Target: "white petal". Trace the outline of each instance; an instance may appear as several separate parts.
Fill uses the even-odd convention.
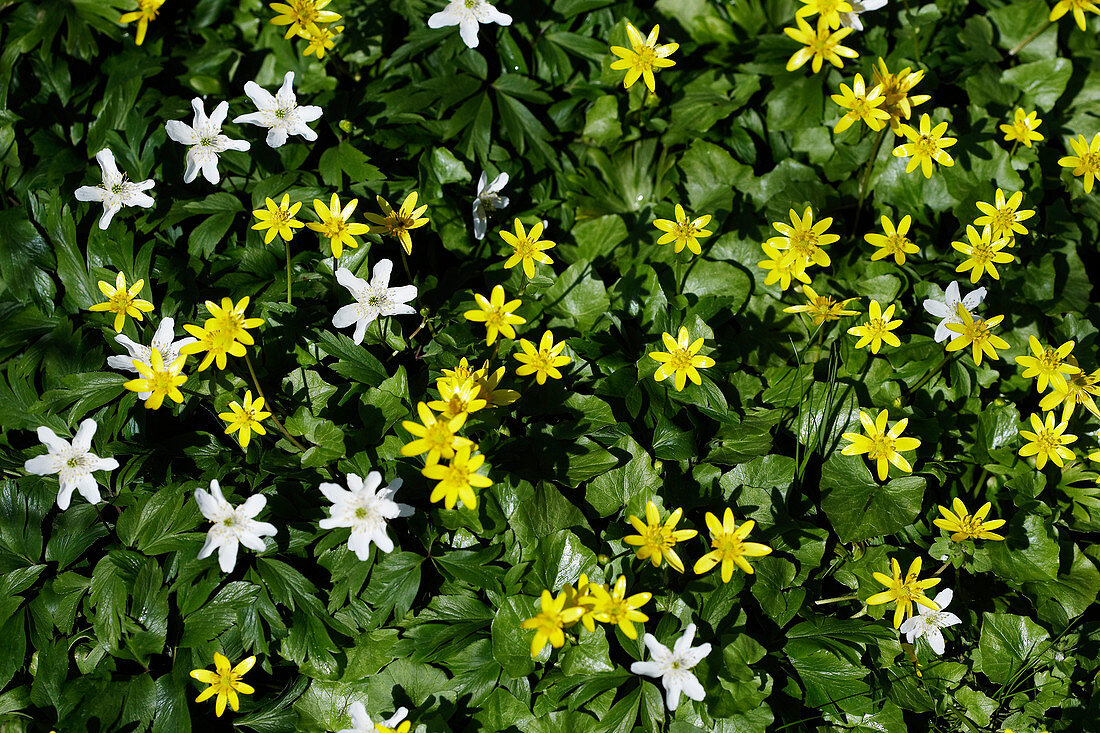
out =
[[[960,299],[958,282],[952,281],[947,287],[945,291],[945,302],[956,302]]]
[[[111,150],[105,148],[98,152],[95,156],[102,170],[103,176],[105,183],[108,179],[117,180],[121,180],[122,177],[117,168],[115,158]]]
[[[364,533],[358,532],[352,532],[348,542],[349,549],[354,552],[360,561],[367,561],[369,558],[371,540],[369,536]]]
[[[91,504],[97,504],[102,500],[98,485],[96,481],[89,472],[78,479],[77,489],[82,496]]]
[[[346,503],[353,498],[351,493],[337,484],[325,482],[320,484],[319,489],[328,500],[333,504],[342,503]]]
[[[961,622],[961,618],[950,612],[943,612],[938,615],[937,621],[939,628],[945,628],[962,623]]]
[[[373,536],[374,541],[379,550],[384,553],[388,553],[392,552],[394,548],[394,544],[391,538],[386,533],[384,529],[380,529]]]
[[[678,706],[682,685],[679,676],[665,676],[662,681],[666,689],[666,704],[669,711],[675,711]]]
[[[470,48],[476,48],[479,43],[478,34],[479,24],[474,18],[463,18],[459,23],[460,35],[464,43]]]
[[[249,532],[241,532],[238,536],[239,542],[247,548],[261,553],[266,547],[264,540],[257,535]]]
[[[192,127],[181,121],[172,120],[167,122],[165,126],[169,138],[176,142],[186,145],[196,145],[200,140],[199,134],[198,136]]]
[[[503,189],[507,184],[509,180],[509,174],[502,172],[495,178],[488,188],[488,193],[496,193]]]
[[[710,654],[712,648],[710,643],[705,643],[700,646],[685,650],[679,656],[685,669],[689,669],[693,667]]]
[[[67,482],[62,482],[60,485],[56,500],[58,508],[63,511],[67,510],[70,504],[73,491],[76,489],[76,483]]]
[[[238,509],[239,514],[250,519],[255,517],[266,505],[267,501],[266,496],[259,493],[248,498]]]
[[[103,188],[96,186],[82,186],[75,191],[75,196],[78,201],[86,202],[93,201],[98,202],[103,201],[106,196],[106,192]]]
[[[222,101],[214,109],[209,118],[210,125],[220,130],[227,116],[229,105],[228,101]]]
[[[945,650],[945,641],[941,632],[937,629],[931,629],[925,634],[925,638],[934,652],[938,655],[942,655]]]
[[[280,107],[290,107],[294,104],[296,99],[293,91],[294,71],[288,71],[284,76],[284,80],[276,94],[275,98]]]
[[[274,96],[269,92],[261,87],[253,81],[248,81],[244,87],[244,92],[252,101],[260,111],[273,110],[277,108]],[[245,115],[235,119],[234,122],[239,122],[243,121],[243,117],[248,117],[253,115]]]
[[[934,337],[935,343],[941,343],[957,335],[947,327],[949,320],[943,320],[937,327]]]
[[[389,298],[397,303],[406,303],[416,298],[417,294],[417,288],[413,285],[407,285],[388,289]]]
[[[72,447],[86,453],[90,449],[92,439],[97,429],[97,425],[95,421],[89,418],[82,421],[72,443]]]
[[[272,127],[269,131],[266,138],[266,142],[270,147],[275,148],[280,147],[286,143],[288,135],[286,130],[280,127]]]
[[[487,172],[482,171],[477,184],[477,198],[475,201],[480,199],[481,195],[487,192],[487,187],[488,179]]]
[[[219,549],[219,563],[221,570],[225,573],[231,573],[235,567],[239,544],[238,540],[234,537],[225,539]]]
[[[116,201],[109,204],[105,203],[103,212],[99,220],[98,225],[101,230],[106,230],[114,216],[121,208],[121,204]]]
[[[946,318],[949,314],[947,306],[945,302],[930,298],[923,301],[923,306],[927,313],[937,318]]]
[[[696,625],[692,623],[687,626],[679,639],[674,643],[673,654],[677,656],[682,656],[691,646],[694,639],[694,635],[696,631]]]
[[[381,485],[382,477],[378,471],[370,471],[362,484],[364,490],[373,495],[377,492],[378,487]]]
[[[437,29],[443,27],[457,25],[461,21],[461,17],[456,13],[452,12],[449,7],[441,11],[434,13],[428,20],[428,28]]]
[[[49,427],[42,426],[37,429],[37,435],[40,441],[46,445],[51,453],[59,452],[70,448],[70,443],[59,437]]]
[[[278,533],[277,526],[267,522],[253,521],[251,524],[251,532],[259,537],[270,536],[274,537]]]
[[[316,105],[301,105],[296,110],[300,121],[306,123],[313,122],[319,119],[323,115],[323,111],[321,107]]]
[[[685,672],[682,677],[683,689],[684,694],[691,699],[697,701],[702,701],[705,697],[705,691],[702,685],[694,675]]]
[[[226,137],[221,141],[224,148],[228,150],[242,151],[246,151],[250,150],[250,143],[247,141],[233,139]]]
[[[477,240],[483,240],[487,231],[487,219],[483,211],[480,199],[474,201],[473,215],[474,231],[474,235]]]
[[[962,300],[964,305],[968,311],[972,310],[984,301],[987,294],[987,291],[985,287],[980,287],[967,294]]]
[[[480,23],[496,23],[503,26],[507,26],[511,24],[512,20],[511,16],[500,11],[493,6],[483,2],[477,9],[478,19]]]
[[[397,727],[407,717],[409,710],[404,707],[399,707],[389,719],[382,721],[381,724],[387,727]]]
[[[94,460],[89,462],[89,471],[95,471],[99,470],[106,471],[110,471],[118,468],[119,464],[117,460],[113,458],[102,458],[94,457]]]
[[[47,475],[57,473],[59,470],[54,468],[54,459],[48,454],[28,458],[24,464],[24,470],[30,474],[39,475]]]
[[[651,654],[655,658],[659,656],[666,657],[671,654],[669,648],[660,643],[652,634],[646,633],[643,639],[645,645],[649,650]]]
[[[933,601],[941,610],[946,608],[951,602],[953,598],[953,590],[950,588],[943,588],[933,599]],[[922,613],[926,612],[925,607],[921,606],[920,609]]]
[[[338,283],[348,289],[354,297],[357,290],[363,290],[368,287],[368,283],[364,280],[355,276],[351,271],[343,267],[339,267],[335,273]]]
[[[649,662],[635,662],[631,664],[630,671],[635,674],[653,677],[660,677],[663,673],[663,667],[651,661]]]
[[[339,329],[346,328],[359,320],[359,303],[353,303],[340,308],[333,314],[332,322],[333,326]]]
[[[373,269],[371,285],[375,287],[384,289],[388,287],[393,266],[392,260],[386,259],[381,259],[376,264]]]
[[[263,127],[267,127],[266,121],[268,117],[262,112],[255,112],[237,116],[233,121],[238,124],[250,124]]]
[[[144,208],[148,208],[154,206],[155,202],[153,198],[145,194],[137,192],[134,192],[127,196],[124,196],[123,201],[127,206],[136,206]]]
[[[216,549],[221,545],[221,538],[215,535],[213,531],[209,531],[203,546],[200,550],[197,556],[197,559],[203,559],[207,557]]]
[[[369,325],[374,319],[373,317],[369,318],[365,318],[358,321],[353,337],[353,342],[358,345],[361,344],[365,337],[365,333]]]

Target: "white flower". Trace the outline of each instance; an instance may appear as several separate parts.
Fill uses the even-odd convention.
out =
[[[307,123],[315,121],[322,116],[322,108],[312,105],[298,106],[293,90],[294,72],[287,72],[281,87],[274,96],[253,81],[247,82],[244,88],[245,92],[257,107],[258,111],[236,117],[233,121],[237,123],[246,123],[268,128],[266,143],[273,148],[281,147],[287,140],[289,135],[299,135],[309,142],[317,139],[317,133],[308,127]]]
[[[953,613],[943,611],[950,603],[953,597],[953,590],[946,588],[936,595],[933,601],[941,610],[933,611],[918,604],[919,613],[903,622],[899,628],[900,632],[906,634],[908,638],[908,643],[913,644],[916,638],[924,637],[937,655],[943,654],[945,647],[944,639],[940,629],[961,623],[961,619]]]
[[[374,542],[382,552],[389,553],[395,547],[386,532],[386,521],[399,516],[409,516],[413,514],[413,507],[393,501],[393,497],[402,484],[401,478],[394,479],[386,488],[378,490],[382,479],[380,472],[370,471],[365,481],[355,474],[348,474],[347,481],[350,491],[332,483],[321,483],[320,490],[333,505],[329,509],[331,517],[320,520],[320,528],[350,527],[352,531],[347,546],[364,562],[369,558],[370,544]]]
[[[90,452],[91,442],[97,428],[96,422],[92,419],[84,419],[71,443],[58,437],[50,428],[43,426],[37,429],[38,438],[49,448],[47,454],[31,458],[25,462],[24,470],[35,475],[59,474],[60,487],[57,497],[57,506],[64,511],[69,507],[73,491],[77,490],[89,502],[93,504],[102,501],[96,479],[91,475],[95,471],[109,471],[117,468],[119,464],[115,458],[100,458]]]
[[[691,647],[696,629],[695,624],[689,624],[682,636],[676,641],[672,650],[659,643],[653,635],[645,633],[644,642],[652,657],[650,662],[634,662],[630,668],[632,673],[654,677],[661,677],[666,691],[667,706],[670,711],[675,711],[678,705],[681,691],[692,700],[701,701],[705,698],[705,690],[696,678],[689,670],[710,653],[712,646],[707,642],[698,647]]]
[[[371,718],[366,712],[363,702],[353,702],[349,708],[349,712],[353,728],[339,730],[337,733],[376,733],[376,728]],[[408,709],[401,706],[389,719],[380,721],[378,725],[390,728],[395,728],[407,717]]]
[[[348,289],[357,302],[344,306],[337,310],[332,319],[333,325],[337,328],[344,328],[356,323],[353,339],[356,344],[362,343],[368,325],[380,315],[385,316],[414,314],[416,309],[406,304],[417,296],[416,286],[409,285],[390,288],[388,285],[392,268],[392,262],[386,258],[376,262],[370,284],[355,276],[346,268],[339,268],[336,273],[337,281]]]
[[[173,120],[166,123],[167,134],[174,141],[190,146],[186,154],[186,167],[184,175],[184,183],[190,183],[196,178],[200,169],[206,179],[211,183],[219,183],[220,175],[217,166],[219,154],[227,150],[248,151],[251,143],[241,140],[234,140],[221,133],[221,127],[228,113],[228,102],[224,101],[218,104],[210,116],[206,117],[203,101],[196,97],[192,101],[194,116],[193,126],[189,126],[181,121]]]
[[[129,356],[113,355],[108,357],[107,362],[111,368],[130,371],[137,373],[138,371],[134,365],[135,360],[144,364],[151,369],[151,352],[153,348],[159,349],[164,364],[170,364],[174,362],[183,346],[196,341],[195,337],[186,337],[174,342],[174,318],[163,318],[154,334],[150,347],[137,343],[124,334],[117,334],[115,340],[127,349]],[[141,400],[147,399],[151,393],[144,392],[137,394]]]
[[[938,344],[952,337],[953,332],[947,328],[947,324],[954,323],[961,323],[957,313],[957,305],[961,302],[968,312],[972,312],[986,298],[987,290],[983,287],[975,289],[960,299],[959,285],[953,280],[946,289],[944,300],[925,299],[923,303],[924,309],[932,316],[942,319],[935,333],[935,340]]]
[[[75,191],[76,200],[86,202],[93,201],[102,202],[104,210],[99,220],[99,227],[103,230],[107,229],[114,215],[124,206],[139,206],[145,208],[155,205],[154,199],[143,192],[154,187],[156,182],[151,179],[139,182],[128,181],[125,175],[118,171],[113,153],[108,149],[104,149],[95,155],[102,170],[102,184],[98,186],[82,186]]]
[[[254,517],[266,506],[266,497],[259,494],[251,496],[235,509],[222,495],[218,481],[212,479],[209,493],[201,489],[196,489],[195,498],[204,517],[213,522],[204,545],[198,554],[198,559],[207,558],[215,549],[219,549],[219,563],[223,572],[231,572],[235,566],[239,543],[259,553],[266,547],[262,537],[276,534],[277,528],[270,523],[255,521]]]
[[[863,31],[864,29],[862,22],[859,17],[861,13],[882,8],[886,5],[887,0],[849,0],[852,10],[851,12],[839,12],[840,22],[842,27],[852,28],[857,31]]]
[[[498,194],[509,181],[509,174],[502,172],[489,184],[487,174],[483,171],[479,180],[477,193],[473,203],[473,216],[475,239],[482,240],[485,236],[487,229],[487,212],[503,209],[509,205],[509,197]]]
[[[484,0],[451,0],[443,10],[432,15],[428,21],[429,28],[436,29],[447,26],[459,25],[461,38],[469,48],[476,48],[478,44],[478,36],[479,24],[497,23],[503,26],[511,25],[512,17],[501,12]]]

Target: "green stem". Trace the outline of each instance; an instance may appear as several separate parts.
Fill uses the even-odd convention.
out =
[[[926,384],[934,375],[938,374],[941,369],[948,364],[954,354],[953,352],[949,352],[941,362],[935,367],[925,374],[919,382],[907,391],[910,395],[914,393]]]
[[[1009,157],[1011,158],[1014,154],[1019,144],[1019,139],[1015,140],[1013,145],[1010,151]]]
[[[286,254],[286,270],[287,292],[287,303],[291,304],[291,256],[289,245],[289,240],[284,239],[285,250]]]
[[[858,228],[858,223],[865,199],[867,186],[875,163],[883,141],[890,127],[886,124],[878,134],[876,141],[860,182],[858,203],[855,219],[855,227]]]
[[[245,361],[253,383],[259,396],[271,410],[271,419],[282,434],[296,447],[302,452],[305,452],[305,447],[289,434],[277,416],[274,410],[264,394],[259,382],[247,350],[245,353]]]
[[[1046,30],[1054,22],[1048,19],[1048,21],[1043,25],[1020,42],[1008,52],[1008,56],[1015,56],[1033,40]]]
[[[858,594],[849,594],[847,595],[814,601],[815,605],[822,605],[853,600],[858,599]]]
[[[403,247],[402,246],[401,253],[402,259],[405,271],[408,278],[409,284],[413,284],[414,280],[413,276],[412,276],[407,257]]]

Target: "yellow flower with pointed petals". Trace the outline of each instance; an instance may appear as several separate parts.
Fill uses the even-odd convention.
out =
[[[305,225],[310,229],[329,239],[330,247],[333,257],[340,258],[345,246],[354,249],[360,245],[355,236],[367,233],[370,229],[367,225],[360,223],[351,223],[350,219],[358,203],[358,199],[352,198],[342,209],[338,194],[333,193],[330,202],[327,207],[321,199],[314,199],[313,207],[321,222],[310,222]]]
[[[873,262],[889,256],[893,257],[896,264],[901,265],[905,263],[907,255],[916,254],[920,249],[906,236],[911,224],[911,215],[903,216],[896,228],[888,217],[883,215],[880,220],[885,234],[871,233],[864,235],[864,240],[878,248],[871,256]]]
[[[688,328],[681,327],[675,340],[668,332],[662,333],[662,340],[667,352],[656,351],[648,353],[650,357],[661,364],[654,374],[655,381],[660,382],[669,377],[674,376],[674,386],[679,393],[684,388],[688,379],[697,385],[701,385],[701,378],[697,369],[713,367],[715,362],[712,358],[697,354],[704,342],[703,336],[691,342]]]
[[[263,410],[266,401],[262,396],[253,400],[250,390],[246,390],[243,406],[235,400],[229,403],[229,412],[218,413],[219,418],[229,423],[225,430],[225,434],[236,432],[239,445],[243,448],[247,448],[252,433],[259,435],[266,435],[266,430],[262,424],[263,420],[271,416],[271,412]]]
[[[476,472],[485,461],[485,456],[478,454],[471,457],[471,446],[467,444],[456,448],[449,464],[434,463],[423,468],[421,472],[425,477],[439,482],[433,490],[429,498],[433,502],[443,501],[446,509],[453,509],[459,499],[470,510],[476,509],[477,501],[473,488],[486,488],[494,484],[491,479]]]
[[[126,317],[130,316],[137,321],[143,321],[142,313],[154,310],[153,303],[136,297],[141,291],[144,285],[144,280],[140,279],[127,289],[125,275],[118,271],[114,288],[104,281],[98,281],[98,286],[102,293],[108,298],[106,302],[95,304],[88,308],[92,311],[105,311],[115,313],[114,328],[116,332],[120,332],[124,326]]]
[[[204,304],[210,316],[203,325],[206,329],[219,331],[226,337],[240,342],[246,345],[252,345],[256,342],[247,329],[256,328],[265,323],[264,319],[256,317],[246,318],[245,313],[250,301],[249,296],[243,296],[235,305],[229,297],[223,297],[220,306],[208,300]]]
[[[530,232],[526,231],[521,221],[517,217],[514,221],[515,235],[503,229],[500,233],[501,238],[512,248],[513,252],[503,266],[509,270],[517,264],[521,264],[525,274],[529,279],[534,277],[535,270],[534,263],[552,264],[554,260],[543,252],[554,247],[555,243],[549,240],[540,240],[544,228],[542,222],[537,222],[531,227]]]
[[[518,298],[505,302],[505,291],[501,285],[496,285],[491,292],[490,298],[486,299],[483,295],[475,293],[474,296],[478,309],[465,311],[464,316],[469,321],[485,323],[487,329],[486,340],[486,345],[492,345],[496,340],[498,333],[507,338],[515,339],[516,335],[514,325],[526,323],[526,319],[513,313],[523,303]]]
[[[138,9],[134,11],[123,14],[119,19],[119,23],[129,23],[133,21],[138,21],[138,27],[135,39],[135,44],[139,46],[143,44],[149,23],[154,20],[165,0],[137,0]]]
[[[679,253],[686,247],[692,254],[701,255],[701,249],[698,240],[711,236],[712,232],[704,228],[710,221],[712,217],[708,214],[690,220],[682,206],[678,203],[675,207],[675,220],[660,219],[654,220],[654,226],[665,233],[657,240],[657,244],[664,244],[673,243],[674,253]]]
[[[956,311],[960,322],[945,324],[949,330],[959,335],[953,338],[945,347],[947,352],[954,352],[971,346],[975,364],[980,366],[984,354],[995,360],[998,356],[996,349],[1009,349],[1009,344],[1000,337],[992,333],[992,329],[1002,321],[1005,316],[999,315],[975,320],[963,304],[959,303]]]
[[[1000,130],[1004,133],[1006,142],[1022,143],[1028,148],[1032,147],[1032,141],[1043,141],[1045,136],[1035,131],[1041,125],[1042,120],[1038,118],[1036,110],[1026,114],[1024,109],[1019,107],[1015,109],[1013,123],[1000,125]]]
[[[515,372],[519,376],[535,375],[538,384],[545,384],[547,377],[560,380],[562,376],[557,367],[563,366],[571,362],[571,358],[567,355],[561,354],[567,342],[562,341],[555,344],[552,331],[546,330],[543,335],[537,350],[532,342],[525,339],[520,339],[520,345],[524,353],[513,353],[514,358],[522,364]]]
[[[815,30],[801,17],[796,16],[795,20],[798,28],[784,28],[784,33],[805,47],[795,52],[786,64],[786,71],[795,71],[812,59],[811,68],[815,74],[821,70],[824,60],[839,68],[843,67],[842,57],[852,59],[857,58],[859,54],[854,50],[842,45],[841,41],[852,32],[852,28],[842,28],[834,32],[830,32],[828,24],[824,18],[819,18]]]
[[[873,67],[872,74],[874,82],[882,87],[885,100],[882,108],[890,115],[890,127],[895,134],[900,135],[903,122],[911,118],[912,108],[930,100],[931,96],[926,94],[918,95],[909,94],[912,90],[924,77],[924,69],[912,72],[908,66],[896,73],[891,73],[884,60],[880,57],[876,66]]]
[[[579,608],[581,613],[577,620],[567,622],[564,628],[569,628],[579,622],[590,632],[594,632],[595,628],[594,609],[595,601],[591,595],[591,589],[601,584],[590,583],[586,574],[580,573],[576,588],[567,583],[563,588],[563,592],[566,596],[565,608]]]
[[[562,647],[565,641],[563,627],[579,620],[586,610],[578,606],[565,607],[568,595],[564,590],[556,598],[547,590],[543,590],[541,596],[541,611],[534,617],[521,621],[521,628],[536,631],[530,646],[532,658],[538,657],[548,642],[554,649]]]
[[[1048,19],[1052,22],[1058,20],[1068,12],[1072,12],[1075,21],[1078,27],[1082,32],[1087,30],[1084,12],[1089,12],[1100,14],[1100,9],[1093,0],[1059,0],[1051,11]]]
[[[429,223],[429,218],[422,216],[428,209],[427,205],[416,206],[418,199],[418,194],[414,191],[407,196],[398,210],[394,210],[388,202],[382,196],[376,196],[377,202],[383,214],[367,213],[366,218],[373,224],[370,228],[371,232],[395,238],[400,242],[406,254],[411,254],[412,246],[410,231],[423,226]]]
[[[1020,430],[1019,435],[1029,442],[1019,450],[1018,454],[1023,457],[1035,456],[1037,470],[1042,470],[1049,460],[1061,469],[1064,465],[1063,460],[1073,460],[1075,453],[1065,446],[1078,440],[1076,435],[1066,433],[1068,422],[1062,421],[1056,424],[1054,413],[1046,413],[1045,420],[1034,414],[1029,417],[1033,431]]]
[[[197,368],[199,372],[203,371],[214,362],[219,370],[225,370],[228,356],[240,357],[245,356],[246,352],[244,345],[225,334],[220,330],[196,326],[191,324],[184,324],[184,330],[197,339],[193,342],[182,347],[179,353],[185,355],[197,354],[205,352],[205,356]]]
[[[632,24],[627,23],[627,31],[631,48],[611,46],[610,51],[619,58],[611,63],[610,68],[616,70],[628,70],[624,80],[624,87],[628,89],[641,77],[651,93],[655,93],[654,71],[674,66],[675,62],[668,58],[680,46],[676,43],[657,45],[659,25],[655,25],[646,39]]]
[[[633,515],[628,516],[628,521],[639,534],[624,536],[623,541],[627,544],[636,547],[635,554],[638,559],[650,561],[654,567],[660,567],[663,561],[680,573],[684,573],[684,565],[674,548],[674,544],[694,538],[699,533],[692,529],[675,529],[683,514],[682,508],[675,509],[663,524],[655,502],[648,501],[645,509],[646,523]]]
[[[294,235],[294,230],[306,226],[302,222],[294,218],[301,206],[301,202],[296,202],[291,206],[289,194],[284,194],[281,202],[277,205],[274,200],[269,197],[265,199],[265,208],[253,210],[253,216],[260,220],[250,228],[259,232],[265,230],[263,243],[268,244],[278,235],[286,242],[291,241]]]
[[[925,178],[931,178],[935,162],[946,167],[954,166],[954,161],[944,149],[952,146],[958,141],[954,138],[944,136],[948,126],[948,122],[942,122],[932,128],[928,114],[922,114],[918,130],[907,124],[901,124],[901,132],[909,141],[894,148],[892,152],[895,157],[910,157],[905,172],[910,173],[919,166]]]
[[[817,14],[826,22],[829,28],[835,29],[839,27],[841,22],[840,13],[849,13],[853,11],[853,6],[846,0],[800,0],[804,5],[796,11],[796,17],[812,17]]]
[[[991,508],[991,502],[987,502],[978,509],[974,514],[970,515],[965,505],[959,497],[953,499],[952,511],[943,506],[937,506],[942,517],[933,521],[936,526],[951,533],[951,540],[956,542],[973,539],[983,539],[1003,541],[1004,537],[991,531],[1002,527],[1006,522],[1000,519],[984,521]]]
[[[270,8],[278,14],[269,22],[274,25],[288,25],[284,38],[289,39],[302,33],[308,26],[319,23],[330,23],[340,20],[342,16],[332,11],[323,10],[332,0],[288,0],[288,2],[275,2],[270,4]]]
[[[939,584],[942,578],[934,577],[923,580],[919,579],[922,561],[918,556],[911,564],[906,575],[902,577],[900,566],[896,559],[891,558],[892,577],[879,572],[872,574],[876,580],[888,588],[887,590],[873,595],[867,599],[867,605],[881,605],[892,601],[896,603],[893,621],[894,628],[899,628],[903,620],[913,615],[914,604],[918,604],[935,611],[939,611],[939,606],[925,595],[924,591]]]
[[[966,231],[968,242],[952,241],[952,247],[967,258],[956,267],[956,272],[965,272],[969,269],[971,283],[976,283],[986,272],[994,279],[1000,279],[996,264],[1006,264],[1014,261],[1013,255],[1002,251],[1007,245],[1005,238],[994,239],[991,227],[985,226],[979,234],[974,226],[967,225]]]
[[[472,446],[471,440],[458,436],[457,432],[465,422],[468,414],[462,413],[449,418],[438,419],[424,402],[418,402],[417,409],[421,423],[406,420],[401,422],[404,429],[413,435],[415,439],[402,447],[400,451],[402,455],[409,457],[428,452],[426,464],[435,464],[441,457],[449,459],[454,456],[456,448]]]
[[[256,656],[249,656],[234,667],[224,655],[215,652],[214,661],[216,672],[205,669],[195,669],[190,672],[191,677],[210,686],[202,691],[194,701],[198,703],[216,695],[216,716],[220,717],[224,712],[227,701],[234,711],[240,710],[238,694],[253,694],[255,690],[252,686],[242,682],[241,678],[253,667],[256,661]]]
[[[165,366],[160,350],[155,347],[151,349],[149,366],[137,359],[133,359],[133,365],[141,377],[125,382],[124,387],[129,390],[141,393],[151,393],[144,403],[146,408],[156,410],[161,406],[166,396],[177,404],[183,402],[183,396],[178,387],[187,381],[187,376],[180,374],[187,355],[181,354],[169,365]]]
[[[872,299],[869,305],[868,320],[862,324],[849,328],[847,332],[851,335],[859,337],[854,347],[860,349],[870,345],[870,349],[873,354],[877,354],[883,342],[892,347],[900,347],[900,340],[892,331],[902,324],[902,319],[891,320],[896,306],[892,303],[883,311],[877,300]]]
[[[755,574],[753,569],[745,557],[762,557],[771,553],[773,549],[764,544],[744,541],[755,525],[754,520],[747,520],[739,526],[736,524],[732,510],[726,507],[721,523],[713,513],[706,512],[705,521],[711,533],[711,545],[714,549],[704,555],[694,564],[693,572],[699,575],[709,572],[715,565],[721,563],[720,573],[723,582],[728,583],[731,579],[735,565],[747,574]]]
[[[868,460],[876,462],[877,473],[879,480],[887,480],[890,462],[906,473],[912,472],[912,466],[899,452],[914,450],[920,446],[920,440],[912,437],[901,437],[908,423],[908,418],[901,419],[887,431],[888,411],[883,409],[874,421],[868,413],[860,409],[860,422],[866,434],[854,433],[845,433],[841,436],[850,443],[842,449],[842,454],[851,456],[867,454]]]
[[[800,261],[787,259],[785,251],[766,242],[761,245],[764,253],[768,259],[758,262],[758,266],[767,272],[764,282],[765,285],[771,285],[778,282],[783,292],[790,286],[792,279],[797,280],[802,283],[808,285],[811,281],[810,277],[805,273],[805,264]]]
[[[974,224],[978,226],[989,226],[992,231],[991,236],[993,240],[1003,238],[1010,242],[1016,233],[1025,235],[1029,233],[1027,227],[1020,223],[1034,216],[1036,210],[1020,209],[1023,197],[1023,192],[1015,192],[1006,199],[1002,189],[996,188],[994,205],[980,201],[975,204],[984,215],[975,219]]]
[[[1090,374],[1080,369],[1075,358],[1071,355],[1066,356],[1066,361],[1079,370],[1068,376],[1065,389],[1060,389],[1052,384],[1051,391],[1040,400],[1039,407],[1044,412],[1053,410],[1060,404],[1063,408],[1061,421],[1068,421],[1072,415],[1077,405],[1081,404],[1095,416],[1100,418],[1100,409],[1093,398],[1100,395],[1100,368]]]
[[[831,95],[831,99],[842,108],[849,111],[834,125],[834,133],[842,132],[861,119],[871,129],[875,131],[881,130],[891,117],[882,107],[885,102],[881,85],[876,85],[868,92],[862,75],[857,73],[851,88],[841,82],[841,94]]]
[[[1035,378],[1037,388],[1040,393],[1045,391],[1049,382],[1052,389],[1065,391],[1067,389],[1066,376],[1079,372],[1080,368],[1068,361],[1076,342],[1070,340],[1055,348],[1044,348],[1035,336],[1031,335],[1029,339],[1029,346],[1033,355],[1023,355],[1015,358],[1016,364],[1026,367],[1022,375],[1026,378]]]
[[[779,265],[784,266],[796,265],[804,269],[812,264],[824,267],[831,265],[831,259],[824,248],[839,240],[839,236],[827,232],[833,221],[831,217],[823,218],[814,224],[812,207],[807,206],[801,218],[793,208],[789,210],[790,225],[784,222],[773,222],[772,226],[782,235],[768,239],[766,243],[784,252]]]
[[[831,296],[821,296],[812,288],[808,285],[803,285],[802,290],[807,300],[807,304],[785,307],[783,311],[789,313],[809,313],[812,317],[815,327],[826,321],[835,321],[842,317],[857,315],[858,311],[846,310],[845,306],[850,302],[859,298],[850,298],[839,301],[834,300]]]
[[[441,420],[449,420],[460,414],[469,414],[482,409],[488,405],[487,401],[480,396],[480,389],[472,376],[461,382],[446,378],[437,379],[436,386],[440,393],[440,399],[428,403],[428,407],[439,412]]]
[[[318,59],[323,58],[327,50],[331,50],[335,44],[335,37],[344,30],[344,26],[338,26],[334,28],[313,24],[300,33],[301,37],[307,41],[307,45],[303,52],[303,56],[316,55]]]
[[[589,592],[593,600],[593,618],[598,622],[616,625],[629,639],[637,639],[637,631],[633,623],[644,623],[649,620],[648,616],[637,609],[649,602],[652,597],[652,593],[644,592],[626,596],[626,576],[620,576],[611,589],[596,585],[589,585]]]
[[[1061,167],[1072,168],[1072,176],[1083,176],[1084,193],[1089,194],[1093,187],[1094,180],[1100,177],[1100,133],[1095,133],[1091,141],[1087,141],[1083,134],[1070,141],[1071,148],[1076,155],[1061,157],[1058,162]]]

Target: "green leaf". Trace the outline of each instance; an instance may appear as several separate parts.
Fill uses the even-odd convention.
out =
[[[643,448],[631,437],[623,436],[612,447],[612,452],[627,459],[625,465],[609,470],[590,481],[584,497],[600,516],[609,516],[624,508],[630,513],[641,516],[647,501],[653,496],[660,481],[660,476],[653,468],[652,460]]]
[[[534,617],[538,612],[538,603],[536,599],[525,596],[513,596],[506,599],[499,607],[492,623],[491,632],[494,659],[500,664],[506,676],[513,678],[525,677],[535,669],[535,661],[531,656],[530,647],[535,631],[522,629],[520,625],[524,619]]]
[[[1012,681],[1017,674],[1032,667],[1042,659],[1050,656],[1049,636],[1047,631],[1027,617],[1004,613],[984,612],[982,621],[978,651],[982,666],[981,671],[995,684],[1003,685]]]
[[[1020,90],[1022,97],[1021,103],[1031,109],[1035,107],[1042,109],[1051,109],[1063,94],[1072,74],[1072,63],[1066,58],[1052,58],[1019,65],[1005,71],[1002,75],[1002,80]]]
[[[908,476],[891,480],[883,486],[873,480],[863,458],[835,453],[822,466],[820,485],[824,494],[820,505],[843,543],[869,539],[901,531],[911,525],[920,512],[926,484],[925,478],[918,476]]]

